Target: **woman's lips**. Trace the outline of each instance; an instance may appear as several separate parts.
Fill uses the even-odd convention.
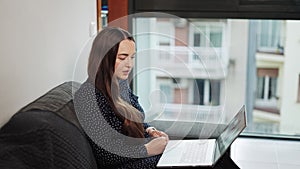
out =
[[[129,74],[130,71],[128,69],[127,71],[123,71],[124,74]]]

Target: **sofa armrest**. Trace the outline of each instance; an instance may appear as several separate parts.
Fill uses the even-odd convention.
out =
[[[84,134],[75,126],[53,112],[45,111],[28,111],[26,112],[19,113],[12,117],[9,122],[2,127],[0,131],[0,168],[30,168],[59,169],[92,169],[97,168],[95,160],[90,146]]]
[[[98,168],[90,145],[83,130],[82,129],[75,112],[73,102],[73,95],[80,86],[80,84],[76,82],[66,82],[52,89],[17,112],[0,130],[0,168],[21,168],[66,169],[91,169]]]

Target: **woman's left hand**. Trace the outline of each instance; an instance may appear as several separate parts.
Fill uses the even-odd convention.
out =
[[[150,128],[146,128],[148,129],[146,130],[151,137],[163,137],[167,138],[168,141],[169,139],[169,138],[167,134],[165,132],[161,131],[158,130],[153,127],[148,127]]]
[[[159,137],[164,137],[168,140],[166,141],[169,141],[169,137],[168,136],[165,132],[161,131],[159,131]]]

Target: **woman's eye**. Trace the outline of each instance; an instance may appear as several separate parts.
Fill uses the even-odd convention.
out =
[[[125,60],[127,58],[125,57],[120,57],[117,59],[121,60]]]

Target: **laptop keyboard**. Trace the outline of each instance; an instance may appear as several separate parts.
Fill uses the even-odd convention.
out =
[[[185,143],[187,144],[183,154],[180,161],[182,163],[204,162],[206,157],[207,147],[208,149],[208,143],[206,142],[204,143]]]

